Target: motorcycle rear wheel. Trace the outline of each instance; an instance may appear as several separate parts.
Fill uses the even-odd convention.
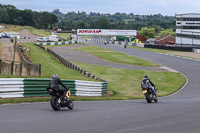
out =
[[[57,97],[53,96],[52,95],[50,102],[51,106],[55,111],[59,111],[61,107],[61,103],[58,103],[58,99],[59,100]]]
[[[158,102],[158,100],[157,95],[154,97],[157,97],[153,100],[156,102]]]

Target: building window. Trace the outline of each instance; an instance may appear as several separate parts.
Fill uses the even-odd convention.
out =
[[[200,35],[194,35],[182,34],[176,34],[177,37],[181,37],[190,38],[200,39]]]
[[[200,18],[182,18],[182,21],[200,21]],[[177,19],[177,21],[178,21],[178,20]],[[180,21],[181,21],[181,20],[180,19]]]
[[[182,29],[200,29],[200,26],[182,26]]]

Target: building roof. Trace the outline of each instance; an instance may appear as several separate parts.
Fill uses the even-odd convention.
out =
[[[164,36],[163,36],[159,38],[158,38],[154,41],[160,41],[165,39],[169,37],[174,38],[174,39],[176,38],[170,35],[166,35]]]

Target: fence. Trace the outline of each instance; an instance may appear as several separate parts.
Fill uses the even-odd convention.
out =
[[[80,68],[74,64],[68,61],[64,58],[59,55],[53,51],[51,49],[47,48],[46,49],[40,45],[36,44],[35,45],[37,46],[44,50],[45,50],[52,55],[57,58],[59,62],[65,66],[75,70],[88,77],[91,78],[98,80],[100,80],[106,82],[108,82],[104,80],[99,78],[92,74]]]
[[[169,46],[159,45],[155,45],[145,44],[144,47],[147,48],[163,49],[168,50],[182,51],[192,52],[193,47],[189,47],[175,46]]]
[[[34,97],[45,96],[49,96],[49,95],[46,90],[47,86],[48,87],[50,80],[51,79],[34,79],[26,78],[28,79],[18,78],[1,78],[0,81],[0,98],[5,98],[24,97]],[[101,96],[107,93],[108,83],[106,82],[96,82],[90,81],[70,80],[62,80],[63,83],[70,89],[72,97],[73,96]]]
[[[24,59],[24,57],[19,47],[17,46],[16,45],[16,50],[20,58],[21,62],[21,66],[20,69],[21,67],[20,73],[21,71],[20,75],[25,76],[40,76],[41,74],[41,64],[30,63]]]

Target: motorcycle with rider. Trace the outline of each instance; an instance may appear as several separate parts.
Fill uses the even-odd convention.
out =
[[[144,75],[143,80],[142,78],[141,85],[142,91],[145,96],[147,102],[150,103],[154,100],[156,102],[158,102],[157,93],[156,95],[157,90],[155,86],[152,81],[151,81],[147,75]]]
[[[53,74],[52,78],[49,84],[49,88],[48,86],[47,91],[51,96],[50,103],[52,108],[56,111],[60,110],[61,107],[67,107],[71,110],[72,110],[74,106],[73,102],[70,97],[70,92],[69,88],[65,86],[59,78],[57,74]]]

